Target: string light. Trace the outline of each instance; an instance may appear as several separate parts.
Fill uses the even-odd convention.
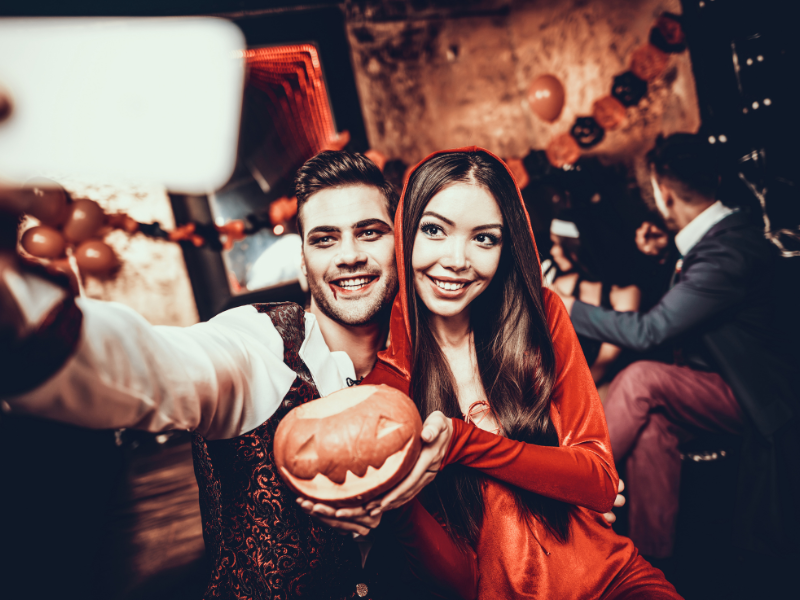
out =
[[[715,144],[716,142],[716,138],[713,136],[709,136],[708,141],[711,144]]]
[[[752,108],[755,110],[759,108],[759,103],[756,101],[755,100],[752,104]]]
[[[748,58],[746,61],[746,63],[749,67],[750,66],[754,63],[753,62],[752,58]]]
[[[273,231],[274,235],[279,236],[283,234],[285,230],[284,226],[281,224],[277,224],[273,229]]]
[[[766,98],[763,100],[763,104],[766,106],[770,106],[771,104],[772,103],[770,98]]]
[[[727,136],[723,134],[720,134],[718,138],[721,144],[722,143],[726,143],[727,141]]]
[[[757,61],[759,62],[763,62],[764,58],[762,55],[758,55],[757,57]]]

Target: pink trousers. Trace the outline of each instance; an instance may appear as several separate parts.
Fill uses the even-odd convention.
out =
[[[613,453],[618,464],[625,466],[629,512],[629,535],[642,555],[664,558],[672,555],[678,509],[681,461],[678,445],[692,438],[698,430],[737,434],[741,432],[742,412],[730,388],[718,374],[694,370],[687,367],[641,360],[626,367],[612,382],[605,403],[605,410]]]

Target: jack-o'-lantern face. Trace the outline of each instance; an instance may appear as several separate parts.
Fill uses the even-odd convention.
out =
[[[613,81],[612,92],[612,96],[627,107],[635,106],[647,93],[647,82],[639,78],[630,70],[615,77]]]
[[[281,423],[276,433],[274,447],[276,464],[289,485],[303,495],[325,502],[342,505],[351,500],[365,502],[401,479],[413,465],[420,448],[421,421],[415,405],[402,393],[386,386],[370,386],[366,385],[343,390],[325,398],[305,404],[293,410]]]
[[[580,147],[585,149],[590,148],[600,143],[604,139],[605,132],[593,117],[578,117],[570,132]]]

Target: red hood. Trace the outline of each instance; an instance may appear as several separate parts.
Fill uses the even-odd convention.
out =
[[[406,285],[404,267],[404,257],[402,219],[407,186],[413,172],[430,159],[438,155],[457,152],[470,153],[482,152],[496,159],[503,165],[514,182],[520,202],[527,220],[529,232],[536,250],[536,245],[528,213],[514,175],[507,165],[497,156],[485,149],[475,146],[459,148],[434,152],[421,161],[410,170],[406,179],[396,213],[395,220],[396,257],[399,283],[399,291],[393,306],[390,321],[390,347],[379,354],[379,360],[400,372],[407,380],[410,376],[411,354],[410,325],[408,309],[408,299],[406,295]],[[537,251],[537,268],[540,268]]]

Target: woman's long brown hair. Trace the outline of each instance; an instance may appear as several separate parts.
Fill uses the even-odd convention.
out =
[[[433,197],[448,186],[460,182],[474,183],[487,189],[497,201],[504,220],[503,246],[498,270],[488,288],[472,302],[470,319],[481,380],[492,411],[507,438],[545,446],[558,446],[559,441],[550,417],[550,397],[555,377],[555,356],[543,306],[539,262],[522,203],[512,179],[500,162],[483,151],[440,154],[418,167],[409,180],[404,202],[403,229],[404,266],[413,352],[410,391],[423,419],[438,409],[448,417],[463,418],[456,393],[453,374],[429,324],[429,310],[417,297],[412,266],[413,247],[424,209]],[[481,476],[476,470],[451,464],[436,477],[427,498],[444,519],[450,534],[460,544],[476,545],[484,511]],[[561,541],[567,540],[570,505],[511,486],[524,521],[536,517]]]

